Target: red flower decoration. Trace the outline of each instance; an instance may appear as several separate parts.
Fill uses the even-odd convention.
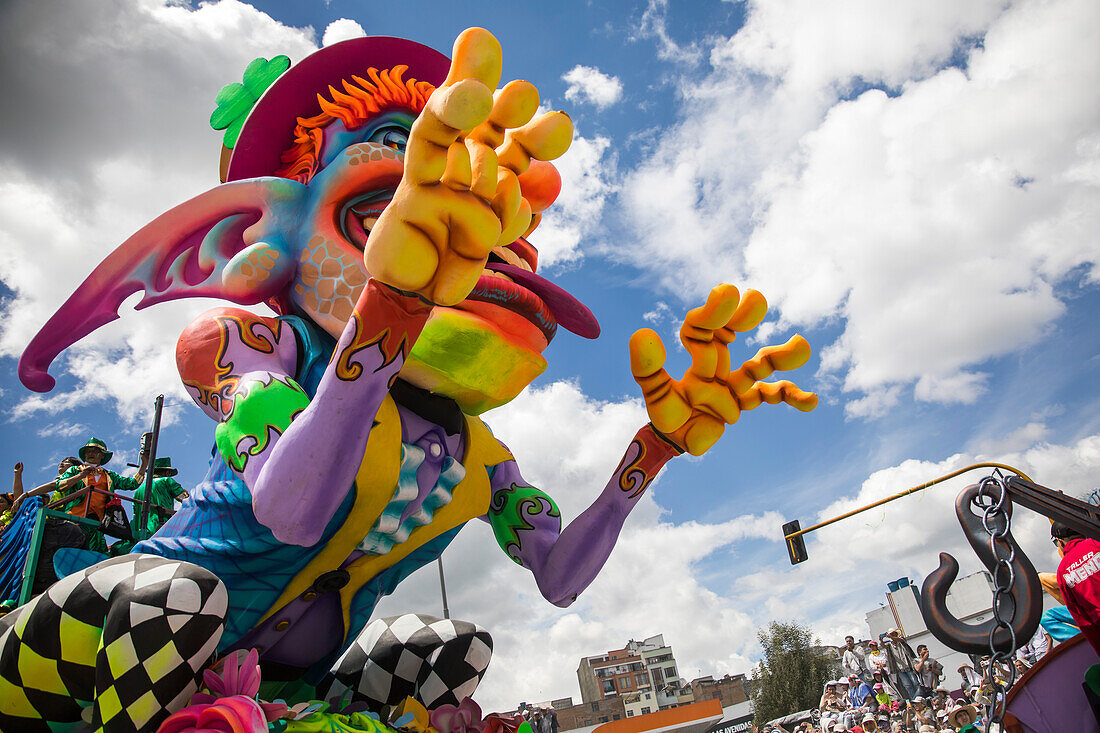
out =
[[[220,698],[215,702],[192,705],[172,715],[161,724],[156,733],[267,733],[268,725],[263,710],[255,700],[241,695]]]

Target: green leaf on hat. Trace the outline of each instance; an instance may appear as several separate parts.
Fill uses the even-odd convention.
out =
[[[278,55],[269,60],[262,57],[254,59],[247,66],[243,76],[243,83],[234,82],[221,87],[215,99],[216,107],[210,118],[211,127],[216,130],[226,130],[222,144],[229,149],[234,147],[244,123],[259,98],[270,85],[290,67],[290,58],[284,55]]]
[[[243,84],[257,100],[271,84],[290,67],[290,59],[285,55],[280,55],[267,60],[262,57],[255,59],[247,66],[243,76]]]
[[[215,101],[217,106],[211,115],[210,122],[213,129],[218,130],[225,129],[240,116],[248,114],[255,101],[243,84],[235,82],[223,86],[217,95]]]

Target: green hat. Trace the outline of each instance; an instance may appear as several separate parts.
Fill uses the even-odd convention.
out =
[[[87,442],[87,443],[78,450],[78,455],[81,461],[86,462],[85,455],[88,448],[98,448],[103,454],[103,459],[101,465],[105,465],[111,460],[113,453],[107,450],[105,442],[98,438],[92,437]]]
[[[153,472],[156,473],[160,472],[170,476],[176,475],[179,471],[171,466],[171,457],[157,457],[154,463]]]

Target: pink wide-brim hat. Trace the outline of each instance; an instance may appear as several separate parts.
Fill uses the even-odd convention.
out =
[[[260,98],[246,120],[230,158],[226,181],[231,181],[271,175],[281,167],[280,155],[293,143],[293,133],[299,117],[313,117],[321,112],[317,99],[317,93],[327,94],[329,85],[342,90],[340,82],[354,75],[365,77],[367,68],[385,69],[400,65],[408,66],[404,79],[412,78],[438,86],[445,80],[450,64],[448,57],[432,48],[406,39],[382,36],[351,39],[321,48],[290,68],[272,84]]]

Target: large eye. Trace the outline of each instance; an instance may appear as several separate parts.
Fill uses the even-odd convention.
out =
[[[386,146],[403,153],[407,143],[409,133],[407,129],[403,127],[394,125],[388,125],[373,132],[368,141],[373,142]]]

